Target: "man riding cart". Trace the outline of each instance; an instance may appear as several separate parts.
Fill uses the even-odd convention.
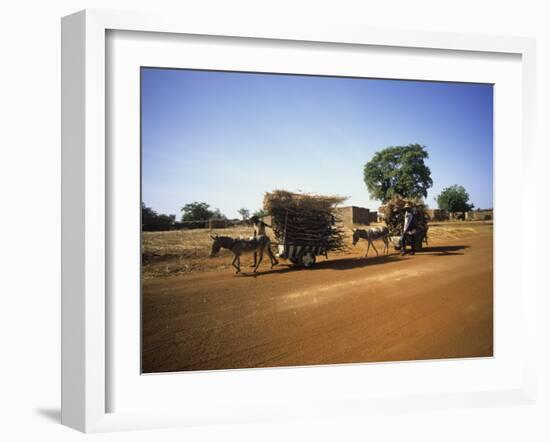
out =
[[[405,210],[403,230],[400,241],[401,255],[405,255],[407,253],[406,248],[407,242],[411,247],[410,254],[415,255],[416,245],[418,214],[417,209],[411,205],[408,201],[405,205]],[[420,246],[422,243],[422,238],[420,241]]]
[[[422,249],[423,242],[427,243],[428,219],[425,206],[422,202],[416,202],[406,198],[400,197],[395,197],[387,203],[383,210],[386,224],[390,232],[390,240],[393,244],[395,250],[400,251],[402,255],[408,253],[408,246],[410,246],[410,255]]]

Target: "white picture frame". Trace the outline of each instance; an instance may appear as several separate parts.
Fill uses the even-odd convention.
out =
[[[483,53],[515,54],[521,58],[522,89],[521,136],[521,157],[525,174],[534,166],[535,46],[534,39],[409,31],[396,31],[328,26],[305,25],[298,27],[260,23],[220,23],[198,20],[192,17],[163,17],[122,12],[87,10],[63,18],[62,25],[62,339],[62,424],[87,432],[191,425],[221,422],[242,422],[271,419],[368,413],[374,410],[392,411],[532,403],[536,394],[534,344],[527,344],[522,361],[524,369],[521,385],[511,388],[473,391],[460,393],[368,397],[330,399],[251,408],[250,404],[238,404],[233,415],[211,414],[201,410],[191,416],[184,412],[108,412],[108,394],[112,386],[109,382],[108,369],[112,356],[107,337],[110,318],[108,295],[107,257],[110,231],[107,227],[109,201],[107,139],[106,33],[110,31],[138,31],[171,34],[248,38],[290,42],[333,43],[344,45],[366,45],[384,48],[416,48]],[[536,304],[535,267],[527,265],[530,256],[535,256],[533,243],[522,242],[521,300],[523,311],[520,325],[531,337],[535,332]],[[536,193],[523,190],[521,196],[524,207],[535,207]]]

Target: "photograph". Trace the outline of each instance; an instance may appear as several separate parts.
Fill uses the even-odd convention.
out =
[[[141,210],[141,373],[156,373],[267,368],[494,357],[493,264],[493,84],[278,73],[205,70],[141,66],[140,71]]]

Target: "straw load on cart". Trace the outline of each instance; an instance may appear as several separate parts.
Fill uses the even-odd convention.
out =
[[[400,245],[399,242],[403,232],[405,216],[405,208],[407,205],[416,208],[416,247],[421,248],[423,242],[427,242],[427,237],[429,216],[427,211],[427,207],[421,199],[410,198],[406,198],[399,196],[394,196],[389,202],[384,205],[381,209],[383,213],[385,222],[389,230],[392,242],[397,249]]]
[[[328,251],[339,251],[345,249],[345,233],[335,211],[336,207],[344,202],[347,198],[339,196],[330,196],[296,193],[280,190],[276,190],[265,194],[264,201],[264,210],[271,215],[271,226],[279,246],[278,256],[287,259],[296,264],[300,264],[310,268],[315,262],[315,257],[321,255],[327,256]]]

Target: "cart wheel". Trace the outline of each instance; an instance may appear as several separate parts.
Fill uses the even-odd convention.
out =
[[[306,268],[311,268],[315,264],[315,260],[316,260],[315,256],[316,255],[311,252],[308,251],[303,253],[300,257],[300,261],[302,265]]]

